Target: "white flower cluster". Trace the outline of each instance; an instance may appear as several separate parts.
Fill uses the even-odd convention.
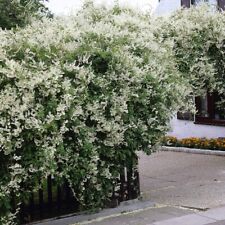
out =
[[[174,49],[174,53],[178,66],[178,68],[183,76],[187,78],[192,85],[194,90],[194,93],[198,95],[204,93],[207,88],[211,92],[215,91],[224,96],[225,99],[225,63],[224,59],[225,53],[225,32],[224,28],[225,24],[225,13],[220,11],[213,10],[207,5],[203,5],[186,10],[182,10],[178,11],[168,20],[161,19],[160,23],[161,25],[157,27],[157,32],[161,32],[166,39],[173,39],[175,44]]]
[[[1,31],[0,37],[0,154],[2,159],[3,169],[6,179],[0,180],[2,187],[9,193],[13,192],[15,188],[24,192],[30,192],[37,188],[36,180],[43,180],[50,175],[59,178],[66,178],[78,200],[89,206],[99,204],[109,196],[121,167],[127,162],[134,160],[135,152],[142,149],[149,154],[153,147],[167,130],[169,120],[183,101],[184,97],[190,92],[187,82],[180,75],[176,67],[172,52],[173,42],[167,41],[153,35],[156,29],[154,19],[129,10],[116,7],[111,9],[95,8],[89,3],[83,10],[76,15],[65,18],[46,19],[34,22],[24,29],[14,31]],[[29,190],[19,185],[27,181],[30,185]],[[19,157],[19,163],[13,156]],[[14,170],[9,173],[7,168]],[[0,193],[7,197],[5,193]]]

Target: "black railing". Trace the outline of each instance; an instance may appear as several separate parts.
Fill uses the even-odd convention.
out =
[[[79,212],[80,208],[80,205],[73,195],[72,191],[67,182],[65,182],[61,185],[57,186],[52,178],[49,176],[43,186],[36,192],[30,194],[29,198],[20,205],[21,210],[18,218],[21,224],[26,224],[31,222],[38,221],[49,218],[57,217],[73,213]],[[139,196],[140,192],[139,183],[139,176],[137,168],[132,166],[122,168],[119,176],[117,186],[119,186],[112,194],[111,203],[107,206],[114,207],[120,204],[120,202],[135,199]],[[12,194],[12,205],[15,209],[15,199]]]
[[[26,224],[32,222],[55,217],[75,212],[79,210],[79,205],[78,201],[74,197],[72,191],[67,182],[65,182],[59,186],[55,184],[54,180],[49,176],[44,184],[37,192],[31,193],[28,199],[22,202],[20,206],[20,211],[19,218],[20,224]]]

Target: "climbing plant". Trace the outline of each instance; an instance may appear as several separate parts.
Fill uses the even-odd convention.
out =
[[[59,184],[63,179],[67,180],[75,196],[84,208],[101,207],[110,196],[115,185],[119,172],[120,166],[136,160],[137,152],[141,150],[149,154],[153,151],[158,142],[168,129],[168,123],[173,113],[184,103],[184,99],[190,92],[189,83],[182,77],[177,69],[173,53],[173,40],[164,40],[161,36],[155,37],[155,20],[149,16],[124,8],[115,7],[111,8],[96,7],[89,0],[78,14],[66,17],[38,20],[21,29],[6,31],[0,30],[0,175],[0,218],[1,224],[15,224],[21,201],[31,192],[38,189],[41,181],[51,175]],[[17,211],[13,213],[10,199],[12,194],[16,197]]]
[[[224,29],[225,21],[225,15],[224,11],[220,11],[213,9],[206,4],[196,7],[192,7],[189,9],[185,9],[179,10],[169,17],[169,19],[163,18],[158,19],[159,26],[157,26],[155,34],[156,36],[161,35],[164,40],[170,40],[174,42],[173,51],[178,70],[189,82],[191,84],[193,91],[193,95],[200,95],[207,90],[210,92],[216,92],[221,96],[221,100],[218,104],[218,108],[225,113],[225,63],[224,59],[225,53],[225,33]]]

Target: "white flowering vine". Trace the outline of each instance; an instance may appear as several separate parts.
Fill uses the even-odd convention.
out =
[[[121,167],[130,162],[136,160],[136,152],[140,150],[150,153],[168,129],[168,123],[173,113],[183,104],[185,96],[191,92],[189,82],[180,75],[172,50],[174,42],[155,35],[156,27],[155,19],[132,10],[115,7],[108,9],[102,7],[96,8],[89,1],[77,15],[62,18],[46,19],[35,21],[25,28],[14,31],[0,31],[0,166],[0,210],[1,221],[11,217],[9,204],[11,193],[16,194],[19,203],[29,193],[39,188],[38,180],[43,180],[50,175],[58,180],[66,179],[78,200],[88,207],[100,206],[110,196]]]

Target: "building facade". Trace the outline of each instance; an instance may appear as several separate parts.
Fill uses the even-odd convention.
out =
[[[158,6],[155,11],[155,14],[160,15],[165,15],[169,14],[182,7],[186,7],[188,8],[192,5],[196,5],[202,2],[206,2],[211,5],[214,6],[219,7],[217,8],[225,10],[225,0],[159,0],[159,2]]]
[[[224,112],[220,112],[216,107],[216,103],[219,99],[219,97],[216,93],[212,94],[206,93],[205,96],[197,97],[195,99],[195,103],[198,114],[192,115],[189,113],[178,113],[174,117],[171,122],[171,129],[168,135],[174,136],[178,138],[197,137],[206,138],[212,138],[225,137],[225,119]],[[160,16],[164,15],[168,15],[180,8],[183,7],[189,8],[192,5],[196,5],[202,2],[207,2],[214,7],[216,7],[220,10],[225,10],[225,0],[163,0],[159,0],[159,4],[155,11],[155,14]]]

